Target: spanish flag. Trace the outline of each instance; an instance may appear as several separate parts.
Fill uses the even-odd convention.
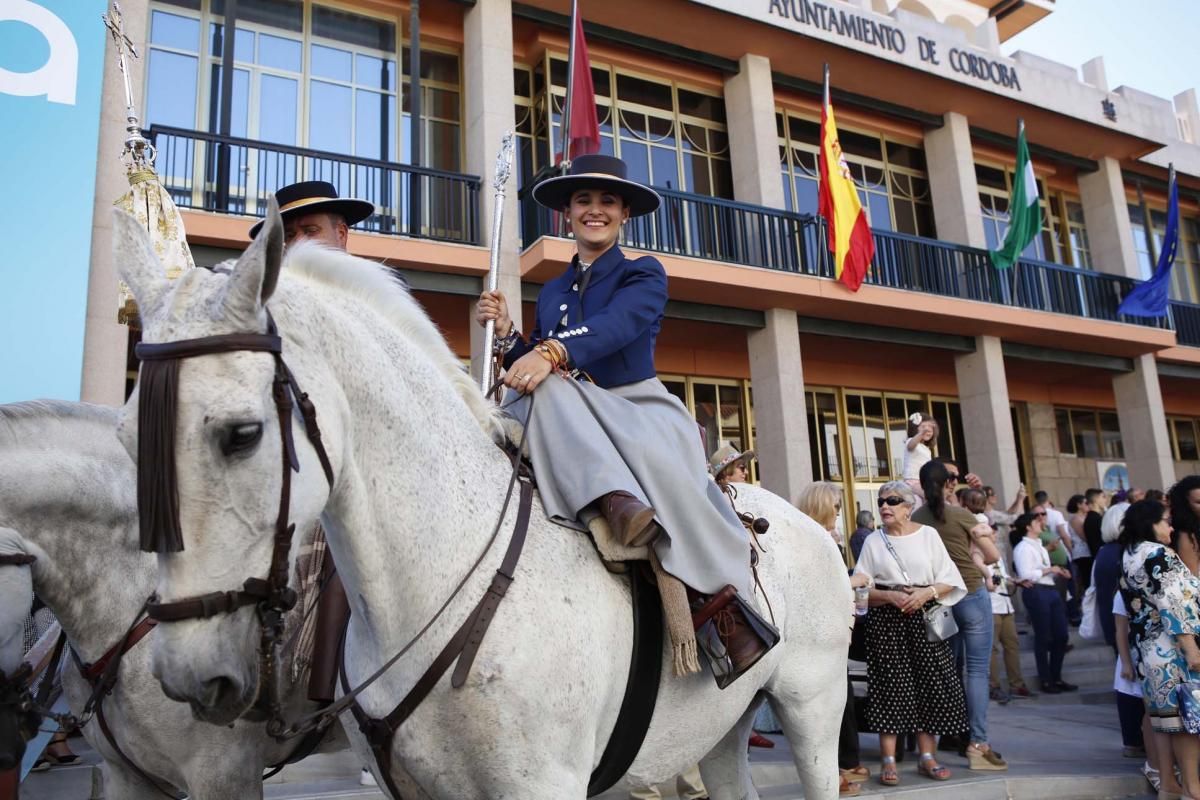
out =
[[[874,255],[874,243],[869,225],[840,146],[834,114],[830,101],[828,70],[826,66],[821,124],[821,141],[819,157],[819,200],[818,213],[826,220],[829,251],[834,255],[835,277],[853,291],[857,291],[862,284]]]

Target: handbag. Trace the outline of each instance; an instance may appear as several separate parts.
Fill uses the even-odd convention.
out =
[[[959,632],[958,627],[950,607],[935,602],[930,606],[922,611],[926,633],[927,641],[933,642],[945,641]],[[886,533],[880,530],[878,534],[883,537],[885,544],[899,568],[907,586],[914,586],[905,568]]]
[[[1090,640],[1100,640],[1103,636],[1103,632],[1100,626],[1097,611],[1096,589],[1094,585],[1088,587],[1081,602],[1082,618],[1078,631],[1081,637]]]
[[[1178,706],[1180,716],[1184,729],[1190,734],[1195,735],[1200,734],[1200,680],[1189,679],[1178,684],[1174,691]]]

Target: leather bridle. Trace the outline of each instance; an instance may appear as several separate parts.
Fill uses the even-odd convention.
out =
[[[314,405],[300,388],[282,357],[282,341],[269,314],[266,334],[233,333],[162,343],[139,343],[134,351],[142,362],[167,361],[234,352],[262,352],[272,354],[275,365],[272,393],[280,428],[282,477],[278,511],[274,529],[272,557],[266,578],[249,577],[240,590],[220,591],[163,603],[152,597],[146,607],[149,617],[159,622],[174,622],[233,613],[246,606],[255,606],[261,627],[260,668],[254,709],[264,717],[278,717],[280,707],[275,671],[278,646],[282,638],[285,613],[293,608],[297,599],[296,591],[289,587],[290,553],[295,525],[289,523],[292,472],[300,469],[292,433],[292,410],[299,408],[307,438],[316,451],[327,481],[332,489],[334,479],[332,466],[322,442]],[[174,429],[174,406],[176,385],[168,386],[169,396],[163,404],[170,410],[158,423]],[[150,402],[144,395],[139,398],[139,421],[164,413],[163,409],[149,408]],[[182,549],[182,542],[176,547],[165,547],[159,539],[149,543],[143,534],[142,549],[154,552],[168,552]],[[151,471],[163,468],[156,460],[139,458],[139,482],[144,478],[143,470]],[[177,486],[164,487],[170,492],[177,493]],[[139,438],[148,435],[149,431],[139,430]],[[139,486],[139,507],[144,500]]]

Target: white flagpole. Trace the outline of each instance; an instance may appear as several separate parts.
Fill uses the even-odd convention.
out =
[[[502,240],[502,223],[505,200],[506,187],[511,170],[514,153],[514,133],[508,130],[504,135],[496,161],[493,186],[495,192],[494,199],[489,268],[486,287],[488,291],[495,292],[498,286],[498,276],[500,264]],[[481,371],[481,391],[486,393],[491,389],[494,378],[494,360],[493,351],[495,332],[495,320],[489,320],[485,325],[482,355],[483,361]],[[520,298],[516,297],[514,301],[520,303]]]

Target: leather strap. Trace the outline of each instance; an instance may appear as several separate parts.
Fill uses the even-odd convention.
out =
[[[9,554],[0,554],[0,566],[26,566],[36,562],[38,558],[34,555],[23,553],[13,553]]]
[[[135,347],[135,355],[139,361],[144,361],[186,358],[205,355],[248,351],[278,354],[282,351],[282,338],[272,332],[267,334],[247,333],[237,333],[211,336],[160,343],[139,342]]]
[[[82,663],[77,660],[77,664],[83,677],[93,686],[101,679],[113,658],[120,658],[142,640],[159,622],[155,619],[148,616],[142,618],[131,630],[127,636],[104,653],[99,659],[89,664]]]
[[[642,569],[632,569],[630,573],[633,622],[633,639],[628,677],[617,719],[601,758],[589,779],[587,797],[593,797],[614,786],[629,769],[640,750],[652,719],[660,686],[663,661],[663,644],[664,628],[661,598],[656,587],[649,582]]]
[[[412,797],[412,792],[401,793],[392,776],[390,752],[395,733],[419,706],[461,654],[462,658],[452,680],[452,686],[459,688],[465,680],[481,642],[500,602],[510,585],[526,539],[532,504],[532,486],[526,481],[520,481],[520,499],[514,532],[501,565],[487,590],[467,619],[397,706],[384,718],[370,718],[355,697],[350,701],[349,707],[374,754],[379,772],[392,795],[397,798]],[[350,688],[345,671],[344,636],[343,638],[339,671],[343,691],[348,693]],[[474,641],[473,646],[468,650],[468,643]],[[462,679],[455,685],[453,679]]]
[[[103,705],[102,701],[97,705],[95,717],[102,733],[110,747],[115,751],[120,760],[144,782],[172,800],[184,800],[188,795],[172,791],[137,765],[120,747],[107,723],[103,710]]]

